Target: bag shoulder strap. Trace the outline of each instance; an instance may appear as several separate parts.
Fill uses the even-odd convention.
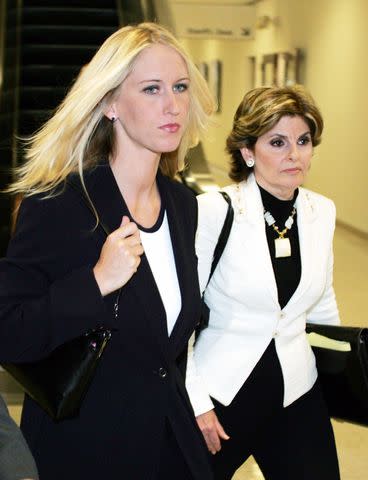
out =
[[[215,270],[225,248],[229,237],[233,222],[234,216],[234,211],[232,205],[230,196],[224,191],[218,191],[223,197],[228,204],[228,207],[226,215],[219,237],[214,251],[209,278],[208,277],[207,285],[208,285]]]

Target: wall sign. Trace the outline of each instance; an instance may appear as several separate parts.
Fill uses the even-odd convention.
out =
[[[246,39],[250,39],[254,37],[254,26],[256,21],[255,8],[253,5],[236,5],[228,6],[212,4],[197,4],[172,1],[170,4],[175,27],[176,34],[180,37],[211,38]]]

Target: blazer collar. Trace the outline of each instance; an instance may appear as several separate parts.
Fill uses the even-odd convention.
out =
[[[300,186],[299,190],[299,194],[296,203],[296,208],[298,213],[298,217],[302,217],[303,221],[308,223],[313,222],[316,218],[318,214],[318,206],[312,197],[309,191]]]
[[[254,174],[251,174],[248,179],[241,182],[235,186],[236,191],[235,194],[235,220],[240,223],[245,221],[255,225],[264,222],[263,213],[263,206],[260,192],[256,182]]]
[[[109,164],[106,162],[98,165],[94,168],[84,174],[84,178],[87,191],[100,218],[105,225],[112,231],[116,230],[120,225],[124,214],[130,217],[129,211],[120,191]]]
[[[236,186],[235,201],[235,208],[236,218],[238,222],[246,221],[253,224],[264,222],[262,198],[257,184],[255,178],[254,174],[251,174],[246,181],[241,182]],[[313,222],[317,215],[317,209],[318,207],[310,194],[310,192],[302,187],[299,187],[299,194],[296,201],[296,207],[298,214],[298,220],[300,216],[305,222]]]
[[[318,214],[318,206],[311,196],[309,191],[302,188],[300,189],[296,204],[299,241],[300,246],[301,266],[301,278],[298,286],[285,308],[287,309],[291,306],[298,302],[309,287],[313,279],[313,270],[315,266],[314,262],[311,260],[318,246],[318,239],[313,224]]]
[[[167,178],[159,176],[159,181],[161,185],[161,189],[165,197],[165,201],[169,227],[177,274],[180,290],[182,302],[181,310],[175,324],[170,336],[170,342],[175,349],[176,347],[176,342],[179,342],[183,335],[186,336],[186,330],[189,326],[185,320],[188,316],[187,308],[192,300],[193,294],[193,279],[197,277],[197,271],[194,262],[188,262],[186,253],[190,244],[190,233],[183,226],[183,212],[180,208],[182,202],[175,201],[175,191],[167,185],[170,182]],[[194,237],[193,240],[193,249],[194,247]]]

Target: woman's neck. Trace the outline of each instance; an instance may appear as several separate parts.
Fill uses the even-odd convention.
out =
[[[266,211],[270,212],[277,222],[282,223],[289,217],[294,207],[296,199],[298,195],[298,189],[295,190],[291,199],[286,200],[282,200],[276,197],[258,184],[260,192],[264,209]]]
[[[285,201],[290,200],[294,197],[295,192],[298,188],[293,188],[281,186],[277,186],[267,183],[260,177],[256,175],[255,174],[255,178],[258,185],[271,195],[277,198],[277,199]]]
[[[156,181],[157,172],[159,164],[160,156],[152,155],[148,158],[136,160],[129,160],[128,158],[116,157],[109,163],[120,191],[134,220],[144,227],[150,228],[156,221],[160,211],[161,201]]]
[[[131,195],[139,195],[151,190],[156,181],[157,170],[158,170],[160,159],[160,155],[146,150],[142,152],[118,152],[110,161],[111,168],[119,187],[122,192],[130,192]]]

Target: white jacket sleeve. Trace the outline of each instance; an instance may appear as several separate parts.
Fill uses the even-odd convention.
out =
[[[211,192],[198,196],[198,227],[196,237],[196,252],[198,259],[198,270],[201,293],[205,290],[210,272],[215,247],[226,215],[227,205],[222,196],[217,192]],[[189,341],[186,380],[186,387],[196,416],[206,412],[214,408],[214,407],[204,381],[201,377],[196,367],[195,358],[194,333]]]
[[[195,362],[194,333],[189,341],[188,352],[186,378],[186,386],[188,393],[195,415],[195,417],[214,408],[212,401],[203,380],[197,371]]]
[[[307,322],[313,323],[330,324],[340,324],[340,320],[333,284],[333,257],[332,246],[329,254],[327,278],[325,289],[323,294],[319,301],[312,306],[307,313]]]
[[[331,241],[331,245],[329,253],[327,268],[325,291],[318,301],[311,307],[307,313],[307,322],[313,323],[330,324],[340,324],[340,320],[333,284],[333,251],[332,238]],[[334,231],[336,212],[335,206],[332,201],[328,201],[331,209],[330,214],[330,218],[332,222],[332,237]]]
[[[198,259],[198,271],[201,294],[205,290],[208,280],[211,268],[215,248],[225,219],[227,210],[227,204],[222,195],[217,192],[211,192],[197,196],[198,204],[198,226],[196,234],[196,252]]]

